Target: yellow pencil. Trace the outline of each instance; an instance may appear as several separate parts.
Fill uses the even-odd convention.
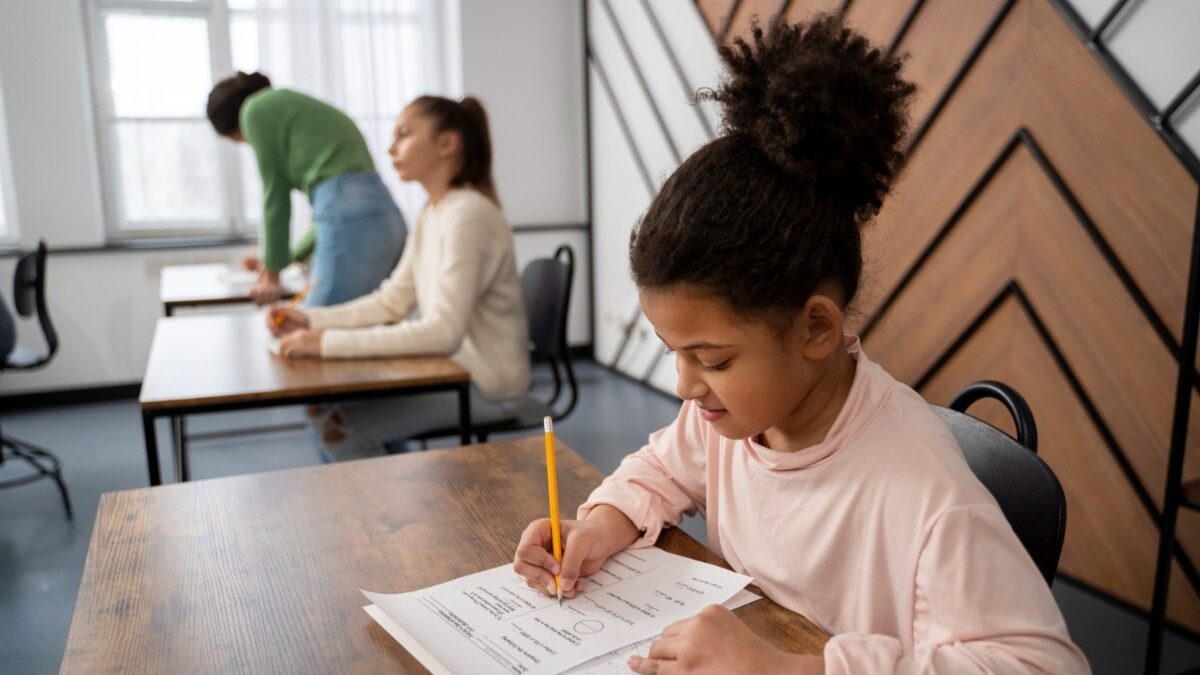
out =
[[[300,292],[299,291],[285,307],[294,308],[299,304],[313,287],[314,283],[310,281]],[[284,314],[277,314],[273,320],[273,325],[278,326],[284,322]]]
[[[547,416],[544,419],[544,428],[546,459],[546,466],[549,498],[553,554],[556,560],[561,564],[562,560],[562,545],[560,521],[554,445],[553,425],[551,417]],[[559,604],[562,605],[562,590],[561,579],[559,575],[555,575],[555,583]]]

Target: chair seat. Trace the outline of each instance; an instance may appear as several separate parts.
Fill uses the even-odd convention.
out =
[[[5,368],[26,368],[36,364],[43,359],[43,354],[37,350],[27,347],[17,346],[9,355],[5,364]]]

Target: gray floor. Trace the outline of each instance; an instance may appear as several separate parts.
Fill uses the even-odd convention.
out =
[[[76,512],[75,522],[65,521],[57,493],[48,481],[0,492],[0,671],[25,674],[56,672],[61,661],[100,493],[146,486],[144,449],[135,400],[21,411],[3,416],[4,432],[55,450],[63,460]],[[580,369],[582,392],[579,409],[555,429],[563,440],[606,473],[614,469],[623,455],[641,445],[648,432],[667,423],[678,409],[675,401],[586,363]],[[1086,652],[1096,673],[1118,675],[1141,672],[1146,621],[1061,579],[1053,588],[1074,638]],[[317,462],[305,431],[290,431],[192,443],[192,471],[195,479],[293,467]],[[194,432],[297,421],[301,417],[294,409],[193,417],[188,430]],[[1168,637],[1162,673],[1174,673],[1200,666],[1200,644],[1173,634]],[[703,539],[703,522],[695,520],[685,526],[693,535]],[[16,466],[0,466],[0,480],[15,474]],[[166,463],[163,474],[170,477],[173,465]],[[159,442],[166,442],[164,427]]]

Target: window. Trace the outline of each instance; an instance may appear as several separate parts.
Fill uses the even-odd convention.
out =
[[[5,121],[2,88],[0,86],[0,241],[11,242],[17,238],[16,223],[15,195],[12,182],[11,164],[8,152],[7,139],[7,126]]]
[[[359,126],[383,177],[410,218],[420,206],[419,191],[398,184],[386,154],[394,118],[405,102],[424,92],[443,90],[445,80],[440,55],[442,20],[441,0],[88,0],[99,140],[110,237],[123,238],[249,233],[261,222],[261,186],[251,148],[216,137],[205,116],[205,101],[213,83],[238,71],[264,71],[276,86],[291,88],[321,98],[346,111]],[[297,237],[307,228],[309,212],[304,195],[294,194],[294,219],[304,225],[292,228]]]

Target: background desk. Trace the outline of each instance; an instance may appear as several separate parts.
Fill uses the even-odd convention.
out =
[[[166,316],[172,316],[177,308],[247,303],[251,302],[249,291],[254,282],[249,280],[255,274],[226,264],[168,265],[161,270],[160,297]],[[304,288],[306,281],[296,268],[290,267],[282,271],[281,280],[284,290],[283,299],[289,299]]]
[[[101,501],[62,666],[62,672],[225,672],[366,673],[423,671],[422,667],[361,609],[367,602],[357,589],[391,592],[411,591],[511,561],[520,534],[529,521],[546,515],[544,451],[540,435],[527,439],[105,494]],[[809,621],[764,599],[735,611],[757,633],[790,651],[820,654],[827,637]],[[603,475],[560,442],[558,461],[560,495],[564,513],[572,515]],[[720,564],[715,556],[680,530],[669,530],[659,543],[666,550]]]
[[[415,394],[450,390],[458,393],[461,442],[470,443],[469,378],[467,371],[447,357],[419,357],[331,360],[286,360],[267,351],[271,340],[262,312],[229,315],[209,314],[158,319],[140,395],[150,485],[161,484],[154,419],[165,416],[171,418],[176,459],[180,480],[188,480],[184,415],[196,413]]]

